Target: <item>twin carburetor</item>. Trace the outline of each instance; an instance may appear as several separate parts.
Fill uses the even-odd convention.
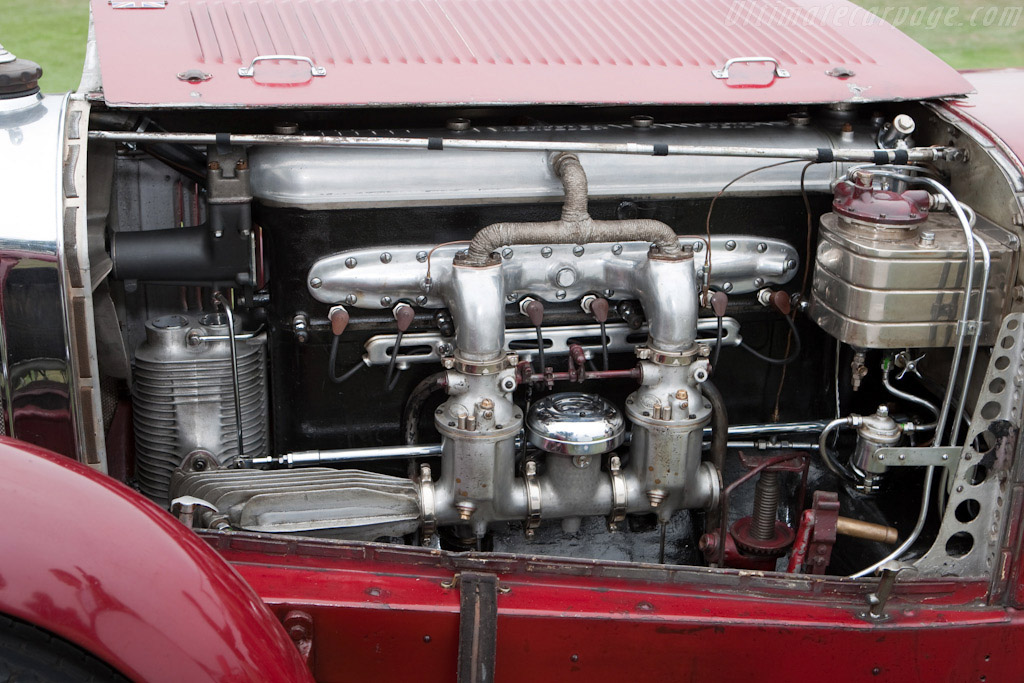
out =
[[[456,331],[452,357],[445,358],[447,400],[437,409],[433,423],[442,437],[441,471],[437,480],[426,465],[418,473],[423,517],[427,531],[439,524],[470,524],[479,538],[493,521],[523,520],[529,533],[545,518],[564,519],[569,529],[583,516],[605,515],[613,525],[629,513],[657,511],[665,520],[677,509],[712,506],[717,500],[720,479],[712,466],[701,466],[702,432],[712,412],[699,387],[708,377],[707,347],[697,343],[698,285],[691,242],[684,247],[669,226],[648,220],[594,221],[587,212],[586,179],[577,157],[563,154],[553,164],[567,192],[561,220],[547,223],[498,224],[481,230],[466,250],[456,252],[448,267],[428,268],[431,275],[420,283],[420,306],[436,301],[450,310]],[[618,409],[599,396],[559,393],[534,403],[526,420],[527,440],[548,454],[543,463],[526,457],[517,471],[517,438],[524,426],[523,410],[511,400],[522,376],[517,375],[518,356],[507,349],[505,335],[505,303],[527,295],[565,299],[569,291],[639,299],[649,321],[649,343],[638,350],[640,388],[626,399],[625,415],[633,424],[628,466],[611,452],[624,440],[624,422]],[[316,263],[310,273],[313,296],[327,303],[360,303],[344,262],[352,256],[341,254]],[[525,245],[540,251],[534,259],[513,261],[498,249]],[[623,242],[654,243],[651,249],[623,248]],[[364,297],[376,307],[380,299]]]

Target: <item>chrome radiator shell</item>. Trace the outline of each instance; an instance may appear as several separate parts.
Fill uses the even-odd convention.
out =
[[[171,315],[147,321],[147,339],[136,351],[133,396],[137,475],[142,492],[159,503],[166,504],[172,473],[191,452],[206,451],[223,466],[239,455],[238,450],[230,349],[230,343],[222,339],[202,341],[202,337],[225,337],[228,329],[214,316],[204,316],[202,320],[183,315]],[[245,455],[251,457],[266,456],[268,447],[268,414],[265,345],[259,338],[237,342],[238,370]]]

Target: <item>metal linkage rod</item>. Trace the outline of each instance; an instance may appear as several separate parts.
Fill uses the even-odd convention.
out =
[[[227,319],[228,329],[228,337],[230,345],[230,356],[232,371],[232,379],[238,451],[238,460],[244,459],[244,441],[239,378],[234,315],[229,300],[219,291],[213,294],[214,302],[222,307]]]
[[[915,161],[933,161],[946,158],[952,150],[944,147],[930,147],[899,150],[786,148],[698,145],[674,145],[627,142],[620,143],[604,142],[497,140],[361,136],[248,134],[227,136],[226,144],[242,146],[256,145],[277,146],[325,146],[367,148],[443,150],[447,149],[501,151],[561,152],[670,156],[710,156],[779,159],[800,159],[808,161],[866,163],[903,163]],[[225,142],[224,137],[213,133],[162,133],[106,131],[90,131],[89,139],[127,143],[172,143],[194,145],[211,145]]]
[[[374,460],[401,460],[441,455],[442,449],[441,443],[427,445],[398,446],[306,451],[274,456],[245,459],[248,466],[276,465],[289,467],[347,463]],[[786,423],[735,425],[729,428],[729,436],[784,434],[804,434],[820,432],[825,422],[793,422]],[[760,441],[729,441],[729,448],[740,448],[774,450],[789,449],[815,449],[817,444],[785,441],[777,444]],[[709,427],[704,430],[704,437],[712,435]]]

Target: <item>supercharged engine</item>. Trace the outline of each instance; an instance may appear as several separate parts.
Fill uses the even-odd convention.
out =
[[[946,127],[927,111],[877,112],[842,106],[774,117],[772,111],[734,122],[656,122],[648,116],[554,125],[451,118],[444,129],[331,132],[325,119],[268,125],[256,114],[233,133],[150,132],[116,114],[94,114],[95,186],[110,190],[105,240],[112,280],[96,293],[110,326],[101,335],[100,369],[131,403],[133,456],[122,463],[125,479],[194,526],[472,550],[863,575],[894,559],[914,559],[925,573],[972,573],[992,568],[1008,463],[1005,452],[1021,412],[1005,387],[1021,362],[1021,315],[1011,312],[1020,241],[1013,231],[973,210],[963,150],[945,145]]]

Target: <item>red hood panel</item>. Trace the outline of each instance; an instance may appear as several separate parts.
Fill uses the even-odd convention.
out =
[[[967,93],[973,89],[959,74],[900,32],[849,3],[818,0],[167,0],[164,8],[118,8],[160,2],[92,0],[105,100],[117,106],[269,106],[457,104],[754,104],[925,99]],[[256,64],[254,79],[238,76],[255,56],[302,55],[326,70],[326,76],[311,76],[308,63],[267,61]],[[735,66],[726,81],[711,73],[736,57],[772,57],[789,77],[773,77],[770,62]],[[191,83],[183,79],[190,73],[206,80]],[[841,78],[825,73],[835,70],[853,75]]]

